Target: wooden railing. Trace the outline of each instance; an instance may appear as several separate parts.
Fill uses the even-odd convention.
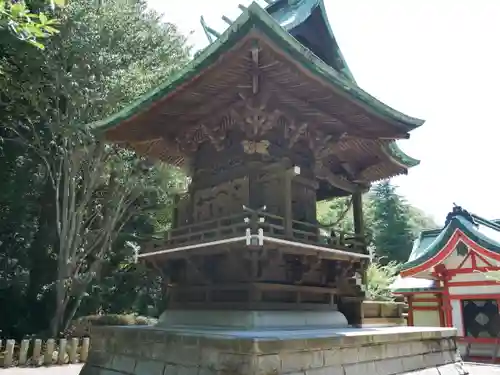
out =
[[[151,252],[155,251],[159,248],[170,248],[199,243],[219,240],[244,235],[248,225],[244,220],[247,215],[244,213],[233,215],[217,219],[178,227],[167,232],[164,240],[155,240],[146,252]]]
[[[315,224],[294,220],[288,226],[285,218],[265,212],[261,212],[253,215],[263,219],[255,223],[245,221],[249,216],[248,211],[243,213],[203,222],[178,227],[168,232],[164,240],[156,241],[145,252],[152,252],[161,248],[165,249],[212,241],[222,240],[233,237],[245,235],[247,228],[255,227],[262,228],[265,235],[313,245],[342,249],[354,252],[365,252],[365,243],[364,239],[354,234],[341,231]]]
[[[350,233],[315,224],[293,220],[292,223],[292,230],[293,238],[298,239],[302,238],[308,242],[313,242],[328,245],[334,247],[340,247],[356,249],[365,249],[365,241],[362,237],[358,236],[353,233]],[[329,234],[327,235],[322,234],[322,231]]]
[[[55,365],[72,364],[86,362],[88,357],[90,342],[90,338],[86,337],[81,339],[77,338],[63,339],[50,339],[43,341],[40,339],[26,339],[16,343],[16,340],[0,340],[0,367],[27,366]]]

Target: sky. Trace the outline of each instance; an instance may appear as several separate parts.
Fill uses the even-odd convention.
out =
[[[349,67],[360,87],[383,102],[406,114],[426,120],[425,124],[411,133],[411,139],[398,142],[403,151],[421,161],[420,165],[410,170],[408,175],[394,178],[393,182],[410,203],[432,216],[440,224],[455,203],[476,214],[488,218],[500,218],[499,179],[496,161],[497,152],[500,148],[500,119],[496,111],[500,106],[500,8],[499,0],[324,0],[331,27]],[[189,41],[197,50],[208,44],[199,22],[201,15],[212,28],[222,32],[228,26],[220,19],[223,14],[234,20],[240,14],[238,4],[249,5],[250,0],[148,0],[149,6],[164,14],[166,20],[176,24],[182,32],[189,35]]]

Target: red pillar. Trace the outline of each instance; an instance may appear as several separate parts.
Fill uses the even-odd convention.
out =
[[[411,294],[407,296],[408,308],[407,326],[414,326],[414,321],[413,308],[412,303],[413,305],[413,294],[412,296]]]
[[[448,281],[448,277],[447,275],[443,275],[443,281],[442,304],[442,308],[444,315],[444,326],[447,327],[453,327],[452,316],[452,310]]]
[[[438,300],[439,318],[440,320],[440,327],[445,327],[445,315],[444,310],[443,295],[441,294],[436,294],[436,296]]]

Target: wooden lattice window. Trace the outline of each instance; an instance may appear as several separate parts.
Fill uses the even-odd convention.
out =
[[[498,327],[496,327],[499,313],[497,300],[491,299],[483,299],[479,300],[462,300],[462,309],[464,328],[464,334],[467,337],[482,338],[496,338],[498,333]]]

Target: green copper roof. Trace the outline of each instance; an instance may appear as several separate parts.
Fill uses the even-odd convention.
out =
[[[129,119],[133,116],[145,111],[156,101],[172,93],[178,88],[198,75],[206,68],[214,63],[227,51],[253,29],[257,29],[263,33],[292,59],[300,64],[314,75],[345,93],[353,102],[357,102],[374,112],[380,117],[397,124],[405,131],[409,131],[423,124],[423,120],[408,116],[391,108],[370,95],[360,88],[352,81],[348,79],[318,58],[296,40],[273,19],[267,12],[254,1],[219,38],[200,53],[182,70],[166,81],[114,115],[101,121],[91,124],[93,128],[105,131]]]
[[[493,252],[500,253],[500,226],[492,221],[481,218],[475,215],[471,215],[474,220],[474,223],[467,218],[461,215],[456,215],[451,218],[442,230],[437,229],[433,230],[423,231],[415,242],[410,256],[407,262],[402,266],[401,270],[406,270],[416,267],[437,255],[445,246],[457,228],[460,230],[469,238],[484,248]]]
[[[323,23],[326,28],[327,33],[330,40],[326,48],[331,49],[331,51],[336,58],[336,66],[340,73],[350,80],[355,83],[354,78],[344,58],[333,33],[326,12],[323,0],[279,0],[266,7],[266,11],[288,32],[305,22],[312,14],[315,10],[319,10]]]
[[[391,141],[391,142],[387,144],[384,148],[384,150],[387,154],[392,160],[392,161],[401,166],[405,168],[410,168],[416,166],[420,164],[420,160],[412,158],[403,152],[399,147],[395,141]]]

